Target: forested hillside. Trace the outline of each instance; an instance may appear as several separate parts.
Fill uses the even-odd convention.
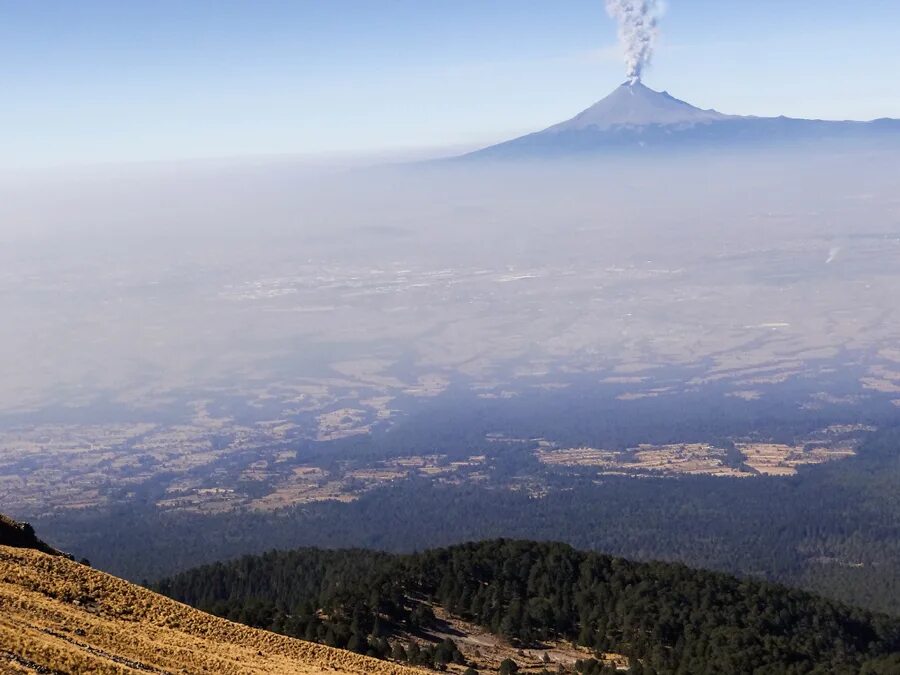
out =
[[[357,550],[275,552],[195,569],[159,583],[160,592],[203,609],[247,624],[383,657],[410,658],[394,636],[414,633],[435,621],[431,603],[524,645],[562,636],[599,652],[615,652],[629,656],[633,672],[652,673],[890,673],[900,668],[900,621],[776,585],[663,563],[639,563],[574,549],[564,544],[495,540],[402,556]],[[452,644],[443,655],[429,654],[427,658],[440,664],[455,657]]]

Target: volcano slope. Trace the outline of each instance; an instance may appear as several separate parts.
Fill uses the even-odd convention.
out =
[[[621,153],[643,155],[665,151],[767,148],[864,148],[881,147],[900,148],[900,119],[879,119],[866,122],[818,120],[778,117],[761,117],[723,114],[715,110],[698,108],[665,92],[655,91],[638,81],[624,83],[606,97],[572,118],[539,131],[466,154],[456,159],[475,160],[545,160]]]
[[[151,673],[209,673],[226,674],[282,673],[286,674],[345,673],[400,675],[419,671],[367,657],[243,626],[209,615],[59,555],[51,555],[35,549],[0,545],[0,673],[93,673],[102,674]]]

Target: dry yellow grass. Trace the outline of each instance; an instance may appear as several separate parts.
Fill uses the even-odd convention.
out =
[[[65,559],[30,550],[0,546],[0,673],[82,673],[111,674],[214,673],[220,675],[269,673],[307,675],[322,673],[344,673],[386,675],[413,675],[417,670],[239,625],[201,612],[117,578]]]

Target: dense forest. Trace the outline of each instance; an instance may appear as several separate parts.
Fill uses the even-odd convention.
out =
[[[650,673],[888,673],[900,666],[900,620],[855,609],[803,592],[764,582],[751,581],[666,563],[636,563],[591,552],[581,552],[562,544],[496,540],[399,556],[359,550],[274,552],[199,568],[160,582],[158,591],[208,611],[256,626],[384,657],[405,658],[392,635],[415,633],[435,621],[431,602],[522,645],[562,636],[599,652],[617,652],[630,657],[633,672]],[[460,658],[451,642],[438,654],[427,655],[438,665]]]
[[[109,509],[50,516],[32,521],[55,546],[89,558],[96,566],[136,580],[153,579],[201,564],[275,548],[320,547],[363,547],[399,552],[500,537],[536,540],[561,540],[581,548],[642,560],[667,560],[797,586],[859,606],[900,615],[900,433],[889,430],[872,434],[853,459],[803,469],[797,476],[786,478],[725,479],[699,476],[676,479],[637,479],[610,477],[597,484],[592,476],[566,476],[566,482],[537,500],[524,493],[477,485],[441,486],[425,480],[408,481],[366,494],[355,502],[310,504],[272,513],[255,512],[199,515],[161,513],[150,504],[132,503]],[[515,471],[515,456],[501,457]]]

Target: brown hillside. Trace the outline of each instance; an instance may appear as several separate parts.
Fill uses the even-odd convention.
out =
[[[218,675],[276,673],[281,674],[350,673],[382,675],[411,675],[421,671],[250,628],[203,613],[139,587],[65,558],[27,549],[0,546],[0,673],[84,673],[111,674],[214,673]]]

